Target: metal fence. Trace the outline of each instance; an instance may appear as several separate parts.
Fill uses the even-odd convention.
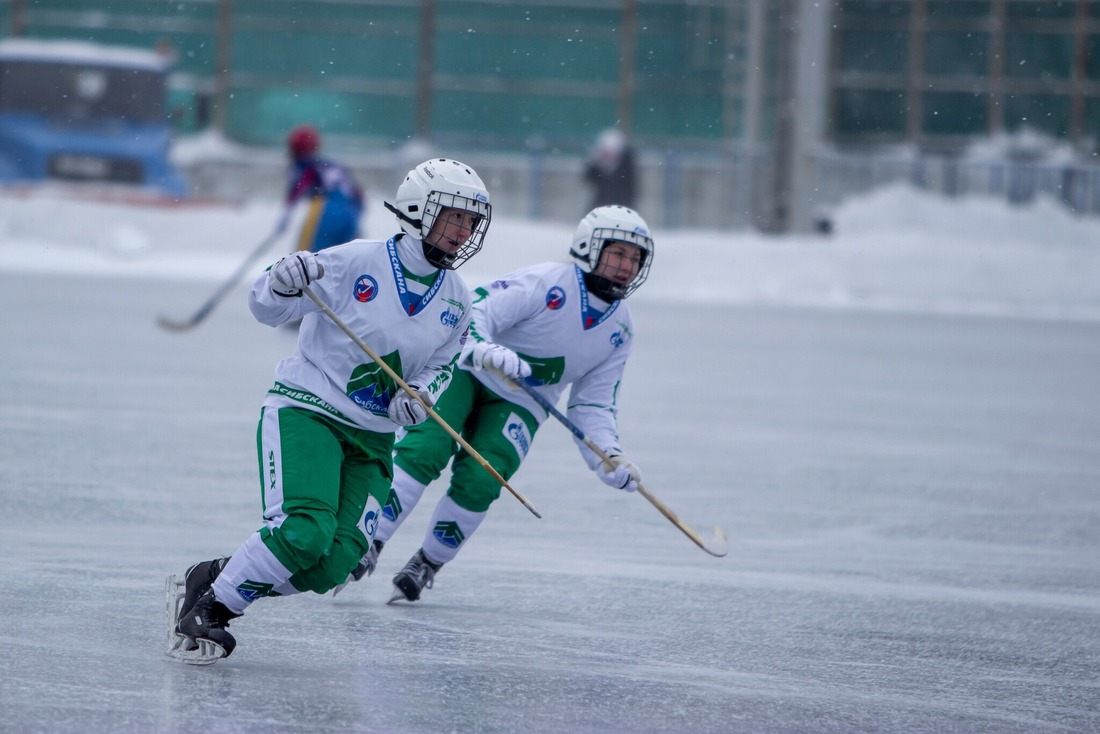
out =
[[[416,136],[490,149],[522,150],[535,137],[561,148],[583,149],[602,128],[615,124],[649,142],[724,143],[761,128],[769,102],[759,78],[769,72],[763,41],[774,15],[759,10],[759,0],[363,0],[111,0],[10,0],[0,3],[0,33],[37,38],[66,38],[159,49],[176,57],[173,101],[182,130],[213,126],[236,141],[273,144],[293,125],[311,121],[325,132],[370,139],[383,147]]]
[[[810,163],[823,208],[834,206],[846,198],[866,193],[880,186],[903,181],[923,190],[954,198],[969,195],[980,195],[1003,199],[1009,204],[1023,205],[1043,196],[1060,202],[1072,212],[1083,215],[1100,215],[1100,167],[1073,163],[1057,164],[1011,161],[974,161],[956,157],[936,156],[895,157],[845,153],[831,153],[818,156]]]
[[[542,153],[508,153],[451,149],[411,150],[406,148],[380,152],[341,155],[375,198],[390,197],[408,170],[427,156],[441,154],[460,159],[474,167],[490,189],[494,208],[500,215],[572,223],[590,209],[590,193],[582,178],[583,162],[580,157]],[[638,156],[640,193],[636,207],[652,226],[666,228],[744,229],[755,226],[759,206],[758,181],[769,174],[770,164],[765,156],[742,154],[703,155],[688,152],[652,151]],[[188,162],[185,169],[194,192],[205,197],[222,198],[281,197],[285,162],[280,150],[271,150],[266,154],[222,157]]]

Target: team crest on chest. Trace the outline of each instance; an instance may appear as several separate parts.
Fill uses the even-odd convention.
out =
[[[559,286],[555,285],[548,290],[546,297],[546,306],[551,310],[558,310],[562,308],[566,301],[566,295],[563,289]]]
[[[362,303],[366,303],[374,299],[378,292],[378,283],[372,276],[366,274],[359,276],[355,283],[353,292],[356,300]]]

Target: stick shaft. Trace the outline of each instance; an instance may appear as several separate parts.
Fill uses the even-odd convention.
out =
[[[682,521],[673,511],[638,481],[637,491],[698,546],[708,553],[718,556],[726,555],[724,547],[715,548],[715,545],[724,546],[724,534],[716,527],[716,535],[723,543],[706,542],[692,528]],[[601,448],[587,437],[581,429],[532,386],[523,381],[510,381],[524,391],[590,449],[605,463],[612,467],[611,459]]]
[[[165,319],[160,319],[161,325],[174,330],[180,330],[192,328],[202,322],[225,297],[265,251],[266,251],[279,235],[279,230],[268,235],[246,258],[237,268],[219,287],[204,304],[197,309],[193,315],[186,320],[178,323]]]
[[[426,410],[428,415],[450,435],[456,442],[525,507],[538,518],[542,517],[540,513],[525,497],[512,487],[504,477],[493,467],[456,431],[414,390],[356,334],[350,328],[328,305],[307,286],[301,289],[318,307],[330,319],[370,357],[401,389],[420,403]]]

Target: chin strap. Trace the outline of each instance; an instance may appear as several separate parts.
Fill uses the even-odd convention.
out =
[[[403,212],[385,200],[383,204],[386,209],[390,211],[399,219],[415,227],[417,231],[421,233],[423,224],[421,219],[413,219]]]
[[[610,303],[623,299],[621,293],[625,286],[619,286],[610,279],[588,272],[583,274],[585,285],[589,292]],[[619,294],[614,294],[613,289],[619,290]]]

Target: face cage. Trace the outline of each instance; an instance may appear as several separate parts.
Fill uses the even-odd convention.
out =
[[[626,299],[647,279],[652,261],[653,243],[651,237],[636,232],[613,228],[596,228],[591,239],[592,246],[590,257],[592,278],[600,282],[602,292],[616,300]],[[625,285],[620,285],[607,278],[595,275],[604,246],[612,242],[621,242],[641,248],[642,258],[638,272],[634,279]]]
[[[425,249],[425,254],[431,264],[442,269],[456,269],[480,250],[483,245],[483,240],[491,219],[491,207],[489,203],[463,196],[432,191],[428,196],[421,222],[421,231]],[[456,252],[450,253],[427,243],[427,237],[431,230],[439,213],[446,209],[456,209],[477,215],[477,221],[468,239]]]

